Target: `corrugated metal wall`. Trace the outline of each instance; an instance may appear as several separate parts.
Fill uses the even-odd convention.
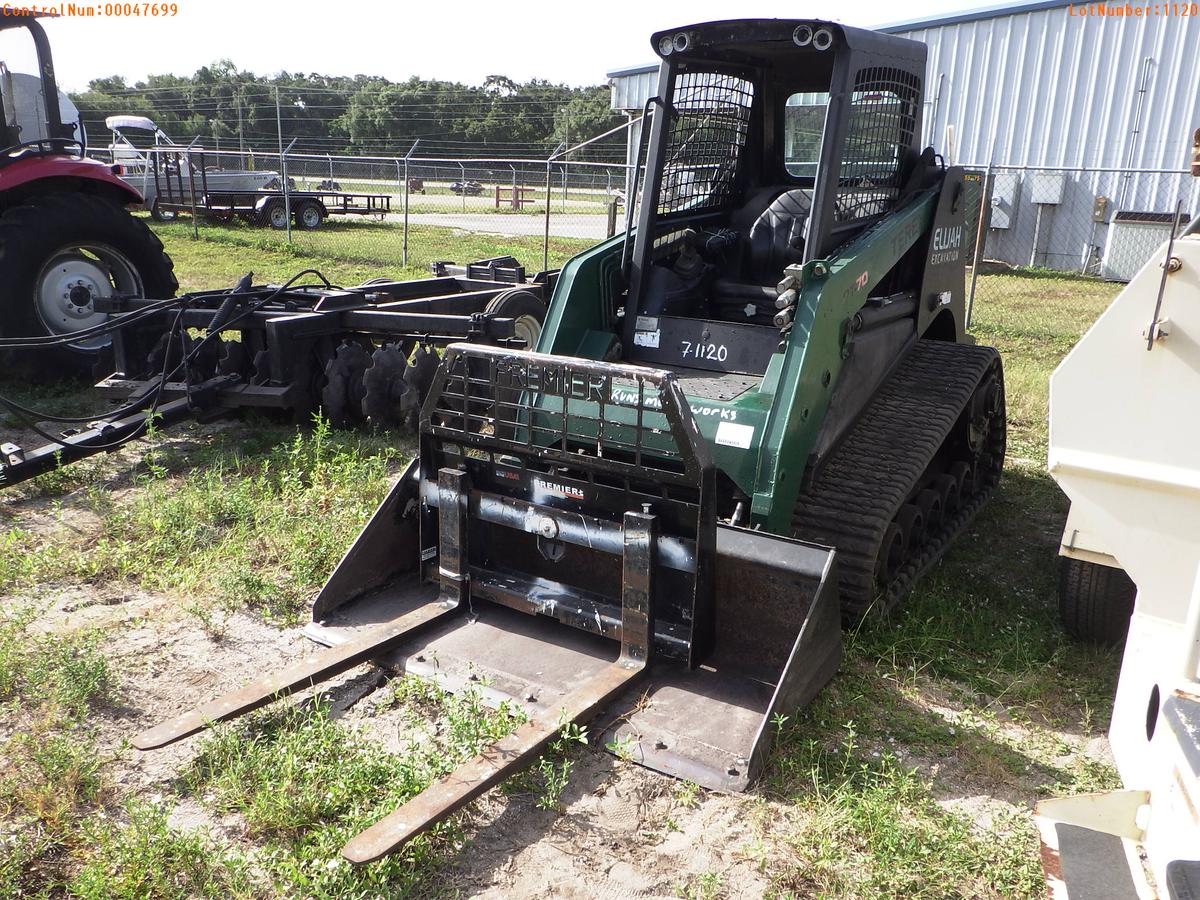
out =
[[[1082,8],[1065,5],[1055,8],[997,14],[991,18],[913,29],[886,29],[892,33],[927,43],[929,58],[925,112],[925,142],[944,150],[948,124],[954,127],[955,160],[962,163],[1083,167],[1183,168],[1186,164],[1188,140],[1193,128],[1200,127],[1200,16],[1097,17],[1080,15]],[[656,87],[657,71],[628,70],[631,74],[612,73],[613,109],[639,110]],[[1134,134],[1139,89],[1145,84],[1138,134]]]
[[[1188,163],[1192,130],[1200,126],[1200,18],[1193,16],[1083,16],[1081,8],[1064,5],[930,27],[889,31],[927,43],[929,58],[925,119],[925,140],[943,152],[948,147],[948,125],[953,127],[953,159],[960,164],[1180,170]],[[1183,175],[1066,172],[1060,204],[1034,203],[1035,174],[1000,170],[994,179],[993,224],[999,211],[1008,227],[989,229],[985,255],[1015,264],[1091,272],[1105,253],[1113,216],[1120,210],[1171,213],[1182,199],[1185,213],[1200,214],[1200,185]],[[1097,196],[1108,197],[1108,206],[1097,222],[1092,213]]]
[[[612,91],[611,109],[640,113],[648,99],[653,96],[657,88],[658,74],[658,66],[644,70],[630,70],[626,72],[614,72],[609,74]]]
[[[893,32],[926,43],[929,49],[925,134],[928,143],[943,149],[948,125],[954,126],[955,160],[962,163],[1102,167],[1183,168],[1192,128],[1200,126],[1200,18],[1192,16],[1107,17],[1085,16],[1065,5],[1059,8],[1029,11],[940,26]],[[1133,135],[1138,96],[1145,71],[1146,85],[1139,134]]]

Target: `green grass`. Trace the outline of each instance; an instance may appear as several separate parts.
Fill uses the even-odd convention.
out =
[[[198,898],[256,897],[246,860],[237,854],[217,852],[202,833],[177,831],[168,825],[168,809],[163,805],[130,800],[124,810],[123,821],[92,820],[85,828],[90,847],[78,872],[67,885],[67,893],[82,900],[190,900]]]
[[[87,499],[102,523],[96,539],[80,545],[67,534],[50,538],[15,527],[0,535],[0,590],[31,587],[40,583],[71,580],[90,582],[128,581],[150,590],[172,591],[186,601],[198,596],[203,604],[190,606],[204,619],[217,608],[254,608],[281,622],[295,621],[313,591],[319,588],[367,517],[380,502],[397,467],[411,457],[412,446],[407,437],[331,431],[324,421],[306,432],[266,423],[248,433],[212,435],[201,444],[182,447],[155,439],[135,470],[139,490],[118,505],[105,492],[92,492]]]
[[[506,236],[474,233],[448,227],[421,225],[410,226],[408,267],[403,266],[402,229],[396,223],[346,222],[333,219],[314,232],[293,232],[294,243],[288,245],[284,233],[237,224],[199,225],[200,240],[193,240],[191,222],[157,223],[154,227],[173,259],[182,291],[211,289],[233,284],[244,272],[253,271],[260,283],[285,281],[302,268],[318,268],[335,283],[351,286],[375,277],[413,278],[428,277],[432,261],[451,260],[460,263],[503,255],[513,255],[533,273],[543,268],[543,241],[541,236]],[[551,267],[594,245],[595,241],[551,236],[549,247]]]
[[[808,782],[801,791],[788,797],[797,813],[789,831],[778,835],[780,846],[775,882],[779,892],[788,896],[941,898],[1037,896],[1041,890],[1041,874],[1037,856],[1031,852],[1032,824],[1027,817],[1004,816],[985,833],[978,833],[966,815],[945,809],[932,797],[930,781],[888,752],[863,755],[857,743],[853,726],[846,725],[839,741],[829,747],[824,736],[806,737],[791,753],[789,762],[805,772]]]
[[[890,621],[871,621],[849,633],[842,672],[809,709],[783,726],[763,790],[795,809],[795,816],[774,834],[786,850],[770,867],[781,896],[880,897],[1034,897],[1042,894],[1036,836],[1029,816],[1005,810],[985,830],[972,825],[968,817],[935,801],[969,781],[977,792],[1015,793],[1026,802],[1045,796],[1117,787],[1115,771],[1079,757],[1068,765],[1057,762],[1064,749],[1048,728],[1089,736],[1107,728],[1120,651],[1086,647],[1068,640],[1058,626],[1056,603],[1057,543],[1068,503],[1045,470],[1048,384],[1052,370],[1117,292],[1117,285],[1060,277],[997,275],[980,277],[972,330],[981,343],[995,345],[1004,356],[1009,419],[1009,454],[1003,480],[993,500],[940,565],[921,581]],[[953,718],[938,707],[953,706]]]
[[[217,813],[236,813],[244,817],[250,837],[263,848],[257,855],[261,876],[276,895],[344,897],[400,896],[424,883],[419,895],[428,896],[436,891],[429,879],[463,841],[460,823],[451,821],[410,842],[402,851],[372,866],[356,868],[338,859],[342,844],[514,727],[522,718],[508,705],[494,711],[484,706],[478,689],[452,695],[412,678],[402,680],[393,694],[411,728],[407,753],[390,754],[355,730],[330,719],[320,702],[308,708],[282,707],[219,731],[205,741],[183,780],[190,792],[205,799]]]
[[[111,697],[113,677],[99,647],[98,634],[43,635],[28,628],[36,616],[32,607],[0,612],[0,848],[0,898],[35,896],[62,885],[69,876],[71,856],[85,843],[79,823],[95,811],[103,793],[102,764],[88,718]]]
[[[1004,359],[1009,423],[1009,455],[1044,466],[1048,423],[1048,400],[1049,374],[1117,294],[1122,285],[1041,271],[1006,274],[980,275],[977,282],[971,329],[980,342],[997,347]]]

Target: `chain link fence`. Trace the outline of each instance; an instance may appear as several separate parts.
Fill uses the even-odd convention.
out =
[[[418,276],[438,260],[467,261],[511,254],[531,272],[554,267],[625,227],[630,164],[595,160],[595,156],[614,158],[618,149],[602,143],[600,153],[587,144],[542,159],[365,157],[304,153],[229,152],[188,147],[108,148],[108,159],[123,164],[126,179],[141,191],[156,220],[182,219],[168,228],[189,231],[194,237],[352,264],[365,273],[397,277]],[[1200,212],[1200,181],[1185,170],[1099,169],[989,165],[968,167],[968,232],[973,241],[966,278],[972,326],[993,335],[1062,336],[1064,348],[1079,337],[1170,234]],[[617,128],[604,141],[620,141],[624,157],[624,135]]]
[[[575,254],[624,229],[627,165],[588,159],[578,148],[543,159],[392,157],[359,157],[303,153],[235,152],[174,146],[150,148],[109,148],[102,155],[124,167],[124,178],[146,197],[146,209],[162,227],[189,231],[195,238],[271,249],[275,245],[290,253],[377,267],[381,274],[411,275],[439,260],[462,262],[504,255],[514,256],[531,272],[557,267]]]
[[[1147,263],[1174,229],[1181,229],[1200,209],[1200,182],[1185,171],[996,166],[973,167],[981,177],[974,181],[974,261],[967,273],[972,326],[993,334],[1061,338],[1065,349],[1083,334],[1121,289]]]

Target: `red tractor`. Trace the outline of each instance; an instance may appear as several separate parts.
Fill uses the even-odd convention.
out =
[[[46,376],[94,370],[112,341],[102,329],[108,316],[97,301],[117,295],[170,298],[178,288],[171,261],[157,237],[126,208],[142,202],[139,193],[119,178],[119,168],[86,157],[82,124],[64,123],[47,34],[34,16],[0,17],[0,31],[23,28],[31,34],[38,61],[38,76],[12,74],[0,61],[0,99],[3,103],[0,161],[0,337],[78,335],[75,339],[45,348],[26,360]]]

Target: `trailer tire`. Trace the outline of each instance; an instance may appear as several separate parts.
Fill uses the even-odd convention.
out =
[[[156,222],[162,223],[175,221],[178,217],[178,212],[174,210],[163,209],[156,199],[151,207],[150,214],[151,218]]]
[[[502,318],[511,318],[515,320],[515,337],[525,341],[525,350],[535,350],[541,333],[546,311],[546,306],[539,297],[530,291],[521,289],[511,289],[498,295],[487,304],[484,311]]]
[[[1123,642],[1127,633],[1136,595],[1136,587],[1127,574],[1121,569],[1063,556],[1059,563],[1059,598],[1060,616],[1064,630],[1079,641],[1115,647]]]
[[[287,229],[287,210],[285,202],[279,199],[273,199],[265,203],[260,212],[259,217],[260,224],[278,230]]]
[[[295,213],[295,225],[304,230],[314,230],[320,227],[326,215],[324,207],[318,202],[309,200],[301,204]]]
[[[178,286],[171,260],[157,236],[121,204],[103,197],[80,193],[51,193],[29,198],[0,214],[0,335],[7,337],[36,337],[70,333],[101,323],[108,317],[92,308],[93,298],[120,292],[161,300],[175,296]],[[102,335],[70,345],[5,352],[5,362],[37,376],[90,375],[110,358],[111,336]]]

